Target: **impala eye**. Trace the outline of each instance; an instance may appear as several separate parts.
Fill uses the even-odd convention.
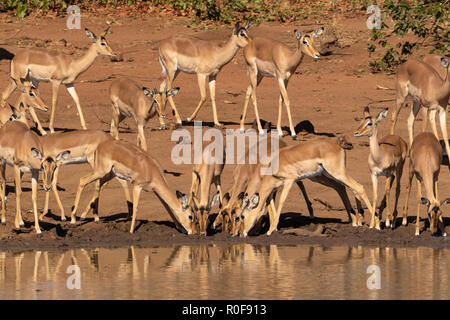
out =
[[[366,125],[368,126],[372,126],[372,123],[370,122]]]
[[[303,40],[303,44],[306,45],[308,44],[308,41],[307,40]]]
[[[30,97],[35,97],[35,93],[30,91],[29,94]]]
[[[247,38],[246,34],[243,32],[241,32],[240,35],[242,37]]]
[[[100,44],[101,46],[105,46],[108,45],[104,42],[101,42]]]

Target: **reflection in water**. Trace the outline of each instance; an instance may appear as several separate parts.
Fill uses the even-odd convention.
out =
[[[113,249],[73,249],[65,251],[46,251],[0,252],[0,299],[450,299],[450,251],[445,249],[415,248],[396,248],[338,247],[326,248],[318,246],[256,246],[248,244],[207,244],[194,246],[177,246],[140,248],[136,247]],[[369,265],[379,265],[381,273],[381,290],[371,290],[367,289],[367,279],[372,275],[366,273]],[[65,283],[74,273],[66,273],[70,265],[78,265],[81,272],[81,289],[69,289]]]

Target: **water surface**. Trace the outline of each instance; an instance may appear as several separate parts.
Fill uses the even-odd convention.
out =
[[[290,246],[256,246],[248,244],[223,245],[196,245],[196,246],[138,247],[111,249],[75,249],[64,251],[28,251],[20,252],[0,251],[0,299],[300,299],[450,299],[450,249],[416,248],[323,247],[302,245]],[[379,289],[369,289],[367,283],[369,276],[373,280],[378,274],[366,272],[371,264],[379,268]],[[76,283],[72,265],[79,267],[80,290],[76,288]],[[376,280],[370,287],[376,287]]]

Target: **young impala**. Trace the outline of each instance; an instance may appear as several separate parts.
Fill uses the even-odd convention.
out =
[[[421,203],[427,206],[427,211],[430,222],[430,228],[432,233],[440,232],[445,236],[442,214],[440,206],[450,203],[450,197],[441,202],[438,195],[438,180],[440,169],[440,165],[442,161],[442,148],[439,142],[436,138],[434,134],[427,132],[423,132],[415,137],[410,150],[410,157],[409,176],[407,188],[407,194],[403,214],[403,225],[407,225],[407,217],[408,203],[412,181],[415,175],[417,182],[417,215],[415,236],[419,235],[420,205]],[[423,182],[425,190],[426,198],[421,198],[421,186]]]
[[[222,127],[218,119],[215,98],[215,88],[216,78],[221,69],[232,60],[240,48],[245,47],[249,41],[249,37],[247,32],[250,25],[250,21],[243,27],[237,22],[231,37],[226,44],[221,46],[214,44],[207,40],[202,40],[194,37],[183,35],[175,35],[161,42],[159,49],[159,60],[166,79],[161,86],[161,89],[167,86],[168,90],[172,88],[173,82],[180,71],[193,74],[197,74],[198,83],[200,90],[201,98],[199,103],[192,115],[186,121],[193,121],[206,100],[206,87],[205,83],[208,78],[215,127]],[[171,96],[168,100],[173,110],[178,125],[182,125],[182,121]]]
[[[378,124],[387,114],[388,108],[381,111],[375,120],[372,116],[367,106],[364,110],[364,118],[354,135],[357,137],[368,136],[370,144],[370,151],[368,163],[372,181],[373,189],[373,200],[372,211],[376,211],[378,180],[378,176],[386,176],[385,195],[383,202],[386,206],[387,212],[385,223],[386,228],[390,226],[390,218],[392,217],[392,228],[394,228],[397,215],[397,206],[400,193],[400,185],[403,168],[407,153],[407,144],[402,138],[396,135],[388,135],[379,140],[378,137]],[[396,192],[394,210],[392,216],[390,210],[389,203],[390,191],[395,178],[396,180]],[[380,229],[378,218],[376,228]]]
[[[136,123],[138,129],[137,144],[147,152],[147,145],[144,133],[144,127],[149,119],[157,115],[160,121],[161,129],[165,127],[163,119],[165,117],[164,112],[168,97],[172,97],[178,93],[179,88],[174,88],[167,91],[167,87],[161,93],[154,86],[154,91],[145,87],[141,87],[136,83],[130,79],[126,78],[120,78],[113,81],[110,86],[109,92],[113,110],[113,116],[111,124],[111,135],[118,140],[118,128],[121,121],[127,117],[132,117]],[[156,108],[153,107],[156,103]]]
[[[400,66],[397,71],[396,81],[397,95],[396,103],[397,103],[396,109],[392,116],[392,121],[391,134],[393,134],[398,114],[405,102],[407,96],[413,97],[413,104],[408,121],[409,143],[412,144],[413,140],[413,127],[416,116],[421,107],[428,108],[431,125],[436,138],[439,139],[435,123],[435,117],[437,110],[439,113],[441,130],[443,135],[446,151],[450,155],[450,146],[448,141],[448,137],[446,121],[446,110],[450,95],[450,81],[448,73],[449,63],[449,58],[441,56],[440,59],[436,57],[427,57],[427,62],[412,58]],[[445,72],[441,70],[436,71],[436,59],[440,60],[441,67]],[[426,124],[424,122],[424,129]]]
[[[20,78],[24,78],[28,71],[36,86],[39,81],[50,81],[52,84],[53,95],[52,96],[52,107],[49,128],[52,133],[54,132],[54,122],[58,91],[61,84],[65,85],[69,93],[75,102],[80,119],[82,128],[86,130],[86,126],[79,99],[74,87],[74,83],[78,76],[88,69],[99,55],[115,56],[117,55],[108,44],[105,37],[108,32],[109,28],[99,36],[97,36],[87,29],[85,29],[87,36],[94,42],[83,56],[78,58],[58,53],[53,53],[36,49],[23,49],[16,54],[11,62],[10,74],[11,80],[8,86],[3,92],[0,104],[3,108],[8,98],[18,85],[20,85]]]
[[[280,136],[282,135],[281,125],[282,109],[283,101],[285,105],[288,117],[291,134],[293,138],[297,137],[295,131],[291,116],[290,103],[286,89],[290,78],[295,72],[302,61],[305,54],[317,60],[321,56],[314,47],[315,39],[324,31],[323,27],[302,35],[299,30],[293,30],[297,40],[297,49],[294,53],[285,45],[281,42],[264,37],[256,37],[250,40],[248,45],[244,49],[244,56],[247,66],[247,70],[250,80],[250,84],[247,89],[242,117],[241,116],[240,127],[243,132],[249,99],[252,98],[253,105],[259,131],[263,131],[260,121],[257,104],[256,95],[256,88],[264,77],[273,77],[277,79],[278,85],[280,90],[277,129]]]
[[[175,194],[170,191],[164,176],[163,171],[158,162],[140,148],[128,142],[117,140],[102,142],[94,153],[94,169],[92,173],[81,178],[71,215],[71,223],[76,223],[75,213],[76,213],[82,191],[86,185],[94,181],[100,181],[96,185],[94,198],[95,197],[97,204],[103,185],[115,177],[130,182],[132,186],[132,204],[133,212],[130,233],[133,233],[138,205],[141,191],[154,191],[156,195],[167,210],[179,230],[186,230],[188,234],[193,233],[195,225],[193,213],[188,204],[188,200],[187,196],[178,191]]]

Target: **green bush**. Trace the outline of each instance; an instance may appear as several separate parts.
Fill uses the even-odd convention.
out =
[[[392,71],[394,67],[403,62],[415,51],[424,46],[430,47],[429,52],[431,53],[436,52],[442,54],[448,54],[450,51],[450,29],[448,25],[450,12],[450,0],[422,0],[402,1],[385,0],[382,12],[381,28],[372,30],[368,46],[369,55],[380,49],[382,57],[369,62],[373,72],[386,71]],[[393,45],[392,41],[388,41],[391,35],[394,35],[400,40]],[[389,27],[386,22],[388,15],[392,18],[394,25]],[[413,37],[406,38],[407,35],[413,35]]]

